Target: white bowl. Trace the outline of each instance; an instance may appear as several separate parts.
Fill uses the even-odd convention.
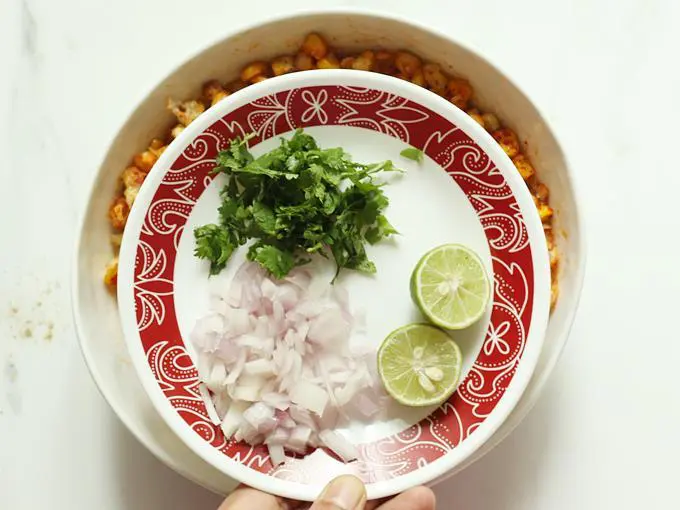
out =
[[[225,38],[199,53],[175,70],[137,105],[111,145],[94,180],[89,202],[84,214],[74,263],[73,286],[74,315],[84,356],[96,383],[113,409],[134,435],[162,461],[185,476],[215,491],[228,493],[235,483],[197,457],[171,432],[154,410],[128,361],[118,318],[116,302],[101,282],[102,269],[111,256],[106,212],[120,172],[129,162],[132,155],[144,149],[151,138],[166,131],[173,119],[163,110],[167,97],[197,97],[202,82],[213,78],[232,79],[246,62],[295,51],[305,33],[320,30],[334,46],[358,50],[367,47],[406,48],[470,80],[475,89],[478,102],[487,110],[495,113],[529,143],[529,153],[543,181],[551,188],[551,204],[556,210],[557,243],[561,254],[560,275],[560,297],[549,322],[545,345],[534,376],[521,401],[502,427],[468,462],[472,462],[491,449],[519,423],[536,401],[565,344],[578,303],[585,266],[585,249],[575,189],[567,160],[550,126],[532,103],[505,75],[474,51],[430,29],[396,17],[353,10],[298,14],[264,23]]]

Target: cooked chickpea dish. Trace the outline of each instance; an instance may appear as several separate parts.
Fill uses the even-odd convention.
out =
[[[312,32],[304,40],[297,54],[279,56],[269,62],[261,61],[252,62],[243,68],[238,78],[228,83],[211,80],[203,85],[202,98],[184,101],[168,100],[167,107],[176,118],[177,124],[171,128],[165,137],[152,139],[147,149],[133,157],[129,166],[122,171],[119,184],[109,209],[109,221],[112,229],[111,242],[115,255],[105,269],[104,282],[111,290],[115,289],[117,281],[118,261],[117,255],[122,235],[131,207],[146,176],[167,146],[187,126],[206,110],[231,94],[243,88],[275,76],[302,70],[342,68],[376,72],[406,80],[423,87],[447,99],[461,109],[488,131],[511,159],[531,192],[545,232],[550,258],[552,281],[551,304],[555,304],[558,294],[557,272],[559,257],[555,244],[553,229],[553,210],[549,204],[549,189],[540,180],[518,136],[513,130],[503,126],[493,113],[481,111],[474,103],[474,90],[467,80],[449,75],[436,63],[423,62],[417,55],[404,51],[366,50],[356,54],[345,54],[330,47],[321,35]]]

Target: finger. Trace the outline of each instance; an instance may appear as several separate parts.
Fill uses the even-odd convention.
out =
[[[348,475],[344,475],[335,479],[328,484],[320,496],[311,507],[310,510],[364,510],[366,499],[366,493],[364,484],[358,478]]]
[[[218,510],[292,510],[299,504],[290,502],[269,494],[244,486],[239,486],[220,506]]]
[[[365,510],[435,510],[436,504],[436,499],[434,494],[428,487],[416,487],[405,492],[382,504],[378,502],[372,502],[367,505]]]

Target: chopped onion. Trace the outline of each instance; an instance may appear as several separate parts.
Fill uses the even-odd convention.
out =
[[[293,429],[297,425],[295,420],[293,420],[289,413],[280,411],[276,413],[276,416],[280,426],[286,429]]]
[[[271,463],[275,466],[285,463],[286,457],[283,445],[269,444],[268,449],[270,457]]]
[[[230,395],[235,400],[240,400],[248,402],[257,402],[260,398],[260,386],[237,386]]]
[[[262,436],[258,432],[256,428],[251,425],[247,422],[242,422],[238,430],[234,436],[235,441],[243,441],[251,445],[260,444]]]
[[[339,308],[326,310],[319,314],[311,323],[308,335],[310,341],[323,346],[328,349],[341,346],[343,339],[348,337],[351,329],[349,324],[344,318]]]
[[[334,431],[329,429],[319,432],[319,437],[323,444],[336,454],[345,462],[349,462],[358,458],[359,453],[356,447],[348,441],[345,437]]]
[[[245,365],[247,357],[247,351],[241,351],[238,358],[236,362],[231,369],[224,383],[226,385],[232,385],[238,380]]]
[[[356,409],[366,418],[371,418],[378,414],[381,409],[378,403],[373,400],[363,393],[359,394],[353,402]]]
[[[211,397],[207,387],[204,383],[199,383],[198,388],[200,395],[204,402],[206,406],[206,410],[209,418],[214,425],[220,425],[221,421]]]
[[[242,402],[234,402],[229,408],[224,417],[221,424],[221,428],[224,434],[227,439],[231,438],[238,430],[244,420],[243,417],[243,412],[247,409],[247,405]]]
[[[257,402],[250,407],[243,413],[243,418],[254,428],[260,433],[268,433],[275,429],[278,423],[275,417],[274,409],[261,402]]]
[[[308,444],[312,434],[312,429],[309,427],[304,425],[300,425],[293,429],[291,433],[287,444],[291,446],[291,448],[299,450],[305,450]]]
[[[264,376],[269,377],[274,375],[274,367],[273,363],[269,360],[262,358],[248,362],[244,364],[243,373],[247,375],[253,375]]]
[[[366,384],[363,377],[363,374],[355,372],[350,376],[349,376],[345,385],[335,391],[335,397],[337,400],[339,406],[347,405],[358,393],[360,391],[365,388]]]
[[[261,395],[262,401],[275,408],[281,411],[285,411],[290,405],[290,401],[289,397],[281,393],[268,392]]]
[[[265,443],[269,445],[273,444],[278,445],[283,445],[289,440],[291,433],[290,431],[283,427],[278,427],[268,434]]]
[[[314,419],[308,410],[299,407],[295,405],[291,406],[288,412],[290,416],[296,424],[303,424],[311,428],[316,428],[316,424]]]
[[[225,327],[223,317],[217,314],[212,313],[198,320],[190,338],[197,348],[203,352],[214,352],[219,346],[221,334]]]
[[[211,369],[210,374],[206,381],[207,388],[214,393],[220,392],[222,388],[225,384],[227,373],[224,363],[219,360],[215,360],[213,364]]]
[[[232,403],[231,397],[229,396],[228,392],[220,392],[222,393],[213,394],[213,400],[217,414],[222,417],[226,414],[230,407]]]
[[[326,410],[322,416],[319,419],[315,420],[319,430],[335,428],[339,422],[340,412],[338,408],[333,406],[327,406]]]
[[[346,462],[357,459],[358,451],[346,438],[335,431],[341,419],[347,419],[351,410],[364,419],[374,419],[381,410],[380,401],[374,393],[374,375],[367,360],[368,351],[361,352],[349,342],[357,321],[350,312],[348,292],[306,268],[297,268],[281,281],[272,279],[258,264],[245,263],[238,270],[228,289],[211,300],[211,311],[197,322],[191,336],[198,353],[199,393],[205,403],[209,419],[220,427],[225,437],[254,445],[266,443],[272,463],[276,466],[286,462],[286,450],[304,455],[311,448],[325,446]]]
[[[302,380],[297,382],[291,390],[290,394],[292,402],[314,413],[319,416],[323,414],[329,399],[328,393],[320,387],[307,381]]]

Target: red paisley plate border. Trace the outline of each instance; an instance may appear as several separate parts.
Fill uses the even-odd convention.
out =
[[[119,293],[121,319],[133,360],[151,400],[171,426],[199,455],[239,481],[287,497],[311,500],[332,475],[351,472],[366,482],[370,497],[382,497],[439,477],[475,450],[500,424],[518,400],[532,372],[541,346],[548,315],[548,265],[543,235],[531,199],[510,161],[479,126],[443,99],[400,80],[354,71],[312,72],[266,81],[218,104],[200,117],[167,149],[140,192],[126,228],[120,260]],[[360,445],[360,460],[345,466],[320,449],[303,459],[294,459],[274,469],[265,449],[225,439],[219,428],[211,424],[197,389],[197,372],[185,348],[175,313],[173,289],[174,264],[183,228],[198,198],[210,183],[215,156],[234,136],[255,133],[251,146],[299,127],[342,125],[382,132],[420,149],[446,171],[466,195],[484,229],[492,259],[494,276],[492,312],[482,349],[469,372],[451,399],[428,417],[397,434],[372,443]]]

